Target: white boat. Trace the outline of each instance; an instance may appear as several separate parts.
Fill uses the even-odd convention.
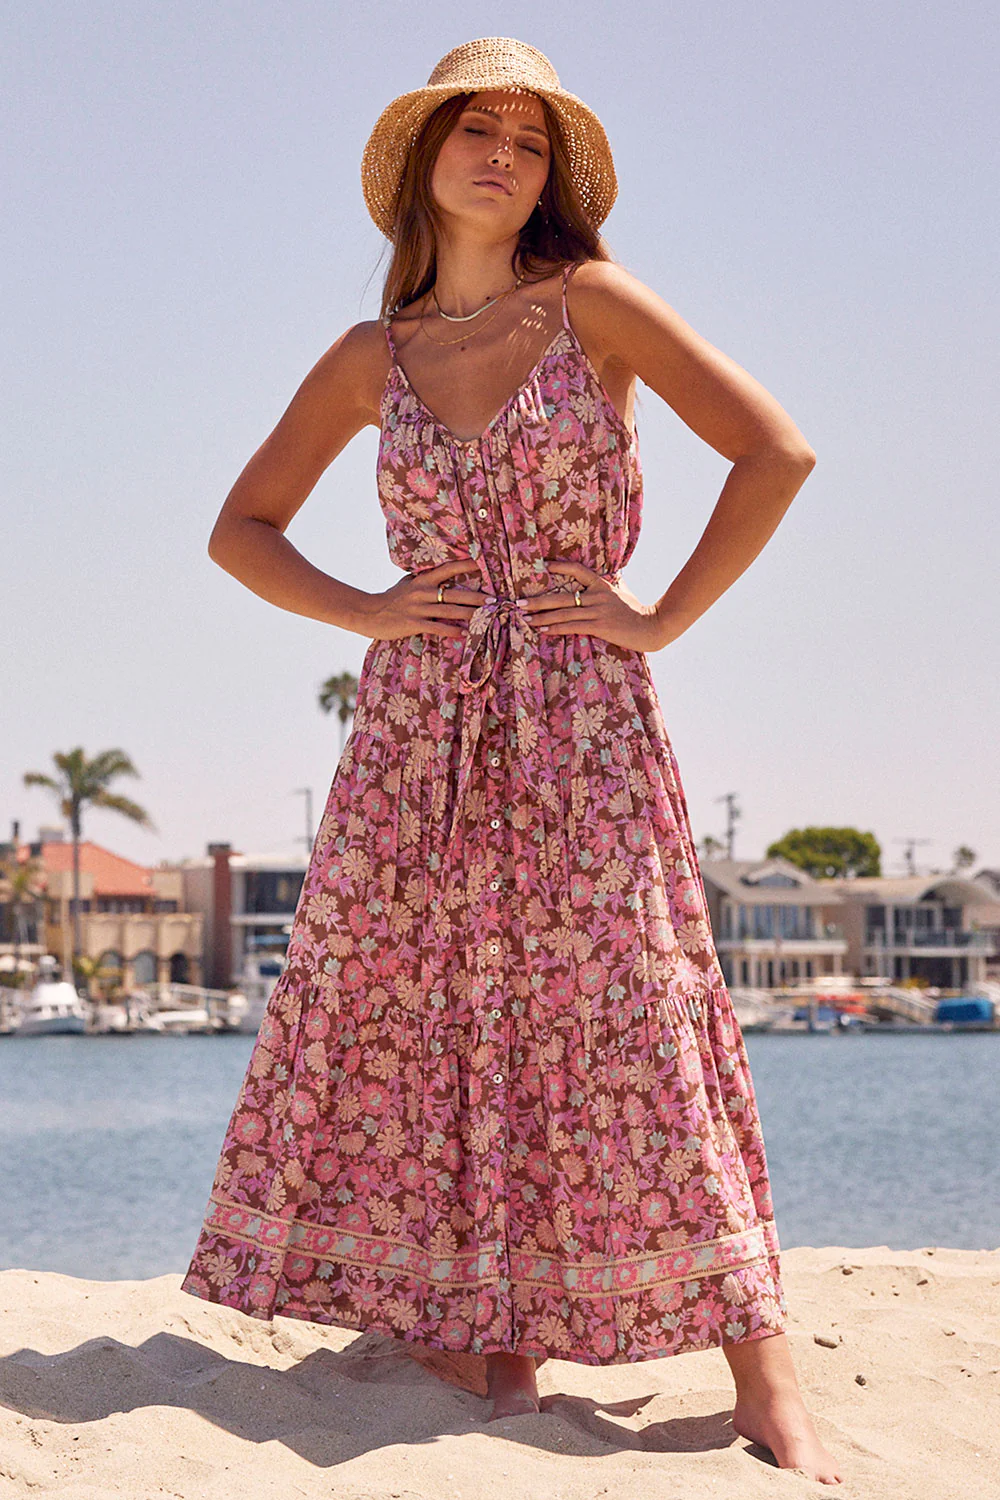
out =
[[[87,1030],[88,1016],[87,1007],[72,984],[65,980],[46,980],[42,979],[21,1001],[13,1035],[30,1036],[57,1034],[82,1034]]]
[[[160,1010],[156,1012],[156,1030],[169,1034],[184,1034],[194,1032],[202,1033],[213,1032],[218,1029],[216,1024],[205,1007],[191,1006],[182,1009],[170,1010]]]
[[[153,1010],[150,998],[144,991],[134,991],[125,995],[123,1001],[95,1004],[93,1016],[93,1034],[108,1036],[125,1035],[129,1036],[144,1032],[158,1032],[163,1030],[157,1012]]]

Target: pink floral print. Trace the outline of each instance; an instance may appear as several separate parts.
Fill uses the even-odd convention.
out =
[[[411,574],[471,555],[469,582],[488,594],[464,636],[372,640],[364,658],[352,731],[336,768],[295,913],[285,968],[272,994],[225,1137],[200,1234],[182,1290],[261,1319],[282,1316],[382,1332],[442,1349],[475,1353],[507,1351],[598,1365],[637,1361],[781,1332],[787,1317],[765,1148],[747,1054],[715,950],[682,784],[645,655],[592,636],[535,631],[521,598],[572,584],[547,563],[570,557],[615,580],[633,553],[641,525],[642,483],[637,436],[617,413],[569,322],[564,271],[562,324],[532,371],[478,439],[458,440],[423,404],[394,356],[384,391],[377,475],[391,561]]]

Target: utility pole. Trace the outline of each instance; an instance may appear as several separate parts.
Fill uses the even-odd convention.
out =
[[[307,787],[293,790],[292,795],[303,795],[305,799],[305,834],[300,836],[296,841],[303,841],[308,853],[311,849],[313,842],[312,801],[312,789]]]
[[[727,803],[727,820],[725,837],[727,850],[727,858],[734,859],[734,852],[735,824],[742,815],[741,811],[738,806],[736,800],[738,794],[731,792],[714,800]]]
[[[917,844],[927,844],[934,841],[929,838],[922,838],[910,837],[908,838],[896,838],[894,842],[903,843],[906,847],[904,857],[906,865],[906,873],[911,876],[918,874],[915,864],[914,851]]]

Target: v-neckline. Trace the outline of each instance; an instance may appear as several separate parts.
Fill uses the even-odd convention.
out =
[[[458,447],[473,447],[485,440],[516,399],[532,381],[545,361],[550,355],[561,336],[572,331],[562,324],[518,387],[513,391],[480,434],[468,439],[462,439],[436,416],[416,390],[399,361],[394,349],[392,353],[392,363],[412,396],[433,424],[448,437]]]
[[[515,401],[536,376],[541,367],[551,355],[561,337],[565,335],[577,350],[605,406],[630,448],[636,438],[636,428],[629,426],[612,401],[590,358],[571,326],[564,322],[557,329],[552,338],[522,382],[510,395],[485,428],[477,437],[462,439],[436,416],[416,390],[399,361],[395,349],[394,342],[390,344],[391,362],[390,374],[396,371],[407,389],[430,423],[458,448],[471,448],[485,441]]]

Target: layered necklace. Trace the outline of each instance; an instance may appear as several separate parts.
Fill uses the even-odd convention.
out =
[[[432,337],[425,326],[426,313],[421,313],[420,326],[429,341],[442,347],[460,344],[463,350],[467,341],[473,338],[493,321],[498,316],[501,309],[499,305],[519,287],[523,279],[523,274],[519,274],[511,287],[496,296],[489,299],[479,308],[467,315],[455,315],[446,313],[441,307],[437,297],[436,288],[432,289],[432,296],[439,315],[448,322],[457,323],[467,323],[478,317],[489,308],[497,304],[496,310],[492,316],[474,330],[461,333],[457,338],[442,340]]]

